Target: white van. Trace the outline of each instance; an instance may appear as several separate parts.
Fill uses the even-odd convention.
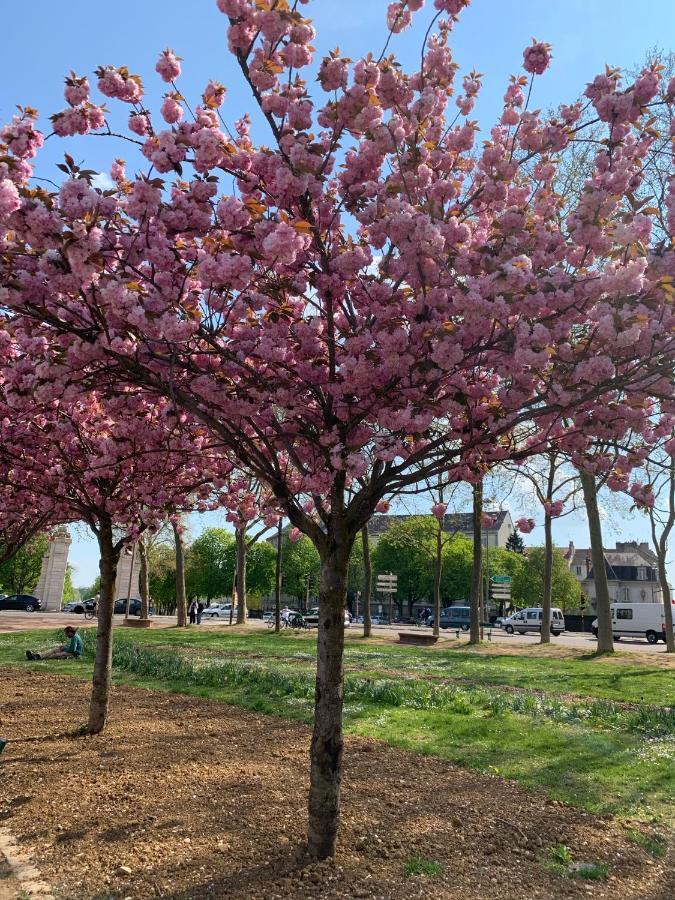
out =
[[[509,634],[518,633],[525,633],[531,631],[540,632],[542,619],[542,607],[536,608],[529,608],[522,610],[506,619],[502,625],[503,629]],[[565,621],[562,611],[558,608],[551,608],[551,633],[556,636],[565,631]]]
[[[611,607],[613,638],[618,641],[622,636],[629,637],[645,637],[649,643],[654,644],[661,638],[666,642],[665,619],[665,613],[661,603],[612,603]],[[597,638],[598,628],[597,618],[592,624],[592,632]]]

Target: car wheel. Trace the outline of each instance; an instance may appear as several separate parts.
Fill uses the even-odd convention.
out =
[[[614,641],[618,641],[621,640],[621,635],[613,634],[613,639]]]
[[[466,632],[469,631],[469,626],[465,624],[464,623],[461,627],[462,632]]]
[[[552,630],[551,631],[552,636],[556,637],[560,635],[561,633],[560,631]]]
[[[508,624],[510,625],[506,625],[505,628],[506,632],[511,635],[514,633],[514,629],[512,625]]]
[[[657,633],[651,630],[646,632],[646,638],[649,644],[653,644],[657,643],[658,639]]]
[[[593,636],[597,638],[598,634],[598,629],[596,628],[592,628],[592,632]]]
[[[35,611],[35,606],[29,603],[25,607],[25,611],[31,613]]]

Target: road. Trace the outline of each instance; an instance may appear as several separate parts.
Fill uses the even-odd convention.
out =
[[[82,615],[58,613],[27,613],[2,610],[0,614],[0,633],[18,632],[33,629],[48,629],[61,628],[68,624],[78,626],[90,626],[96,623],[91,620],[84,620]],[[537,634],[509,635],[497,628],[485,628],[484,639],[493,642],[501,647],[520,647],[540,642]],[[553,645],[595,651],[596,639],[588,633],[569,632],[551,639]],[[617,650],[654,653],[664,653],[666,648],[663,642],[651,645],[642,639],[622,638],[616,645]],[[398,632],[417,630],[416,626],[391,625],[373,627],[373,636],[395,640]],[[153,616],[153,628],[164,628],[176,625],[175,616]],[[229,627],[225,619],[203,619],[200,628]],[[441,640],[456,641],[457,633],[454,629],[441,630]],[[259,619],[249,619],[248,628],[268,629],[268,624]],[[361,631],[361,625],[352,625],[347,632],[357,634]],[[115,625],[123,625],[123,616],[114,616]],[[467,635],[459,631],[459,638],[466,640]],[[431,629],[419,628],[420,632],[425,633]]]

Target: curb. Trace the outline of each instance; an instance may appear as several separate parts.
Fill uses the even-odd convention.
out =
[[[50,887],[42,879],[40,873],[31,860],[19,847],[10,831],[5,828],[0,828],[0,855],[4,856],[11,872],[12,877],[19,883],[21,890],[31,897],[38,897],[42,900],[54,900]]]

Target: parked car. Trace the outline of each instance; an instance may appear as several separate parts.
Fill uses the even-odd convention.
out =
[[[629,637],[644,637],[649,643],[654,644],[661,638],[666,643],[666,636],[665,613],[661,603],[646,603],[612,603],[611,607],[613,638],[618,641],[622,636]],[[598,622],[596,618],[591,625],[592,632],[597,638],[598,630]]]
[[[140,599],[136,598],[131,598],[129,605],[129,615],[133,615],[140,616],[142,604]],[[114,614],[119,615],[125,615],[126,613],[127,598],[122,598],[115,601],[114,608]],[[150,610],[150,614],[154,614],[154,610]]]
[[[439,625],[441,629],[453,628],[454,629],[459,629],[463,631],[468,631],[470,626],[470,606],[451,606],[441,610],[439,621]],[[434,626],[434,616],[432,614],[425,622],[430,626]]]
[[[0,610],[19,610],[27,612],[39,611],[42,607],[41,601],[37,598],[28,594],[15,594],[4,596],[0,601]]]
[[[222,603],[217,605],[206,607],[203,611],[202,618],[225,618],[229,619],[232,611],[232,607],[230,603]],[[232,614],[236,616],[236,612]]]
[[[304,615],[304,619],[307,626],[312,627],[318,627],[319,615],[319,607],[315,607],[307,611]],[[347,609],[344,610],[344,626],[347,627],[351,626],[352,619],[351,615]]]
[[[541,632],[542,622],[542,608],[529,608],[522,610],[506,619],[503,625],[504,630],[509,634],[518,633],[524,633],[532,631],[537,632]],[[565,621],[562,611],[558,608],[552,608],[550,628],[552,634],[556,636],[565,631]]]
[[[268,611],[263,614],[263,621],[267,623],[275,618],[275,611]]]
[[[495,627],[499,628],[503,628],[505,622],[507,617],[497,616],[491,624]]]
[[[389,623],[388,618],[381,616],[371,616],[371,625],[388,625]]]
[[[79,600],[75,601],[71,601],[63,606],[61,610],[63,612],[79,614],[83,614],[87,610],[94,609],[96,602],[95,598],[90,598],[84,601]]]

